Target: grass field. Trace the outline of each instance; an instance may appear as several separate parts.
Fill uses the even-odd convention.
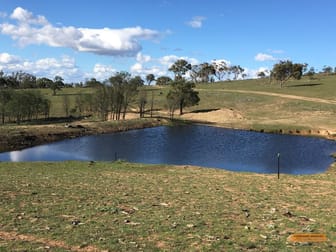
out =
[[[297,81],[290,81],[281,89],[277,83],[270,84],[267,79],[232,81],[227,81],[219,83],[205,84],[198,84],[196,88],[201,99],[199,105],[191,107],[185,109],[185,116],[181,119],[190,119],[190,117],[199,120],[206,118],[208,122],[220,124],[225,127],[271,131],[287,130],[296,130],[327,131],[331,134],[336,134],[336,75],[326,76],[320,75],[316,80],[310,80],[307,78]],[[70,103],[70,109],[75,107],[74,100],[79,93],[92,93],[93,89],[81,88],[68,88],[58,92],[57,96],[52,96],[50,90],[41,90],[52,102],[51,116],[64,116],[64,112],[63,101],[65,96],[69,97]],[[167,116],[166,96],[170,87],[144,87],[149,91],[147,98],[148,99],[147,110],[149,107],[152,89],[154,96],[154,116]],[[212,110],[231,110],[241,115],[241,120],[231,120],[224,115],[219,115],[222,119],[218,121],[209,114],[203,113],[195,113],[201,111],[210,111]],[[136,100],[129,108],[133,111],[137,110]]]
[[[323,174],[304,176],[281,175],[280,180],[274,175],[266,175],[247,173],[235,173],[222,170],[182,166],[181,167],[134,164],[117,161],[113,163],[64,162],[56,163],[0,163],[0,188],[1,192],[0,223],[0,251],[36,251],[40,250],[57,251],[228,251],[331,251],[336,248],[336,218],[335,214],[336,176],[336,165]],[[327,235],[329,241],[321,243],[293,244],[286,241],[287,237],[294,233],[322,233]]]
[[[153,166],[120,162],[111,163],[65,162],[10,163],[0,162],[0,251],[214,251],[332,251],[336,249],[336,201],[336,164],[325,173],[321,174],[300,176],[284,175],[278,180],[276,176],[248,173],[237,173],[214,169],[158,165]],[[201,99],[199,105],[187,109],[181,119],[203,121],[226,127],[258,130],[316,134],[336,139],[336,76],[323,76],[313,81],[306,79],[287,83],[284,89],[275,84],[270,85],[266,80],[250,80],[196,85]],[[36,144],[86,134],[95,134],[159,124],[166,120],[146,119],[117,122],[102,122],[89,118],[72,124],[80,124],[83,128],[64,128],[64,122],[45,125],[6,125],[0,127],[1,148],[5,150],[10,139],[15,139],[13,148],[31,143],[35,138]],[[70,98],[70,106],[74,106],[74,98],[80,93],[92,93],[93,89],[69,88],[58,92],[57,96],[52,96],[50,90],[41,90],[52,102],[51,117],[64,116],[63,100],[65,96]],[[322,233],[327,235],[328,242],[292,244],[285,241],[291,233],[308,233]],[[154,92],[154,116],[166,116],[166,95],[169,87],[144,87]],[[136,103],[131,108],[136,110]]]

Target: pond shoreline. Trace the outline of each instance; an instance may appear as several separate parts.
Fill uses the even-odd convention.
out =
[[[134,119],[115,121],[98,122],[82,121],[78,121],[70,124],[64,123],[41,125],[3,126],[0,129],[0,153],[4,152],[21,150],[27,148],[58,141],[85,136],[111,133],[124,131],[154,127],[166,125],[195,124],[217,127],[231,129],[251,131],[271,134],[290,135],[294,135],[310,137],[317,137],[326,139],[336,141],[336,134],[331,134],[327,131],[315,130],[303,130],[281,129],[255,129],[247,127],[234,127],[214,122],[200,121],[202,120],[175,119],[171,120],[164,117],[154,117],[152,118]]]
[[[78,121],[70,124],[64,123],[41,125],[3,126],[0,129],[0,153],[5,152],[21,150],[27,148],[63,140],[92,135],[104,134],[125,131],[137,129],[141,129],[160,126],[168,124],[166,119],[162,118],[147,118],[139,120],[140,119],[118,121],[94,122]]]

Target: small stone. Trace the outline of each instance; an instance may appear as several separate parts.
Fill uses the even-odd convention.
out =
[[[282,214],[285,216],[290,218],[294,216],[294,214],[293,214],[288,210],[287,210]]]
[[[260,237],[264,239],[267,239],[268,237],[266,235],[260,234]]]

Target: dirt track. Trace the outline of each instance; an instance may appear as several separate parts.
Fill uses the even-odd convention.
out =
[[[194,112],[183,114],[181,118],[206,122],[210,123],[222,125],[226,127],[230,127],[248,129],[254,124],[275,125],[298,125],[308,127],[307,132],[302,130],[301,130],[299,134],[308,135],[315,135],[325,137],[331,139],[336,139],[336,128],[334,123],[332,123],[332,118],[334,118],[335,113],[331,111],[298,111],[293,114],[282,111],[281,116],[279,117],[252,117],[246,116],[245,111],[238,107],[236,108],[227,108],[223,107],[218,109],[207,112],[197,113],[192,113]],[[269,92],[258,91],[238,90],[216,89],[197,89],[198,91],[219,92],[251,94],[270,96],[312,102],[332,105],[336,105],[336,100],[332,100],[310,97],[301,96]],[[279,128],[283,132],[287,132],[291,134],[292,130],[286,128],[286,126],[279,126],[284,128]],[[269,114],[269,106],[267,111]],[[272,109],[274,108],[272,104]]]
[[[199,90],[208,91],[223,92],[236,93],[255,94],[261,95],[274,96],[283,98],[300,100],[313,102],[329,104],[336,105],[336,100],[330,100],[318,98],[309,97],[293,95],[284,94],[269,92],[258,91],[238,90],[217,89],[215,89],[207,90],[203,89],[197,89]]]

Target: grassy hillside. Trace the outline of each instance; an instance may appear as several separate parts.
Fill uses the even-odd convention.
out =
[[[255,95],[251,94],[250,95],[234,93],[235,90],[256,91],[284,94],[318,98],[336,101],[336,75],[330,76],[322,76],[318,79],[314,80],[310,80],[306,78],[298,81],[291,81],[287,83],[284,88],[280,88],[278,84],[269,84],[268,79],[229,81],[206,84],[198,84],[196,88],[199,90],[201,100],[200,105],[190,109],[199,109],[204,108],[208,109],[215,108],[222,106],[232,106],[240,104],[242,107],[245,100],[249,100],[250,104],[256,102],[255,106],[260,106],[260,103],[271,104],[274,98]],[[88,88],[66,88],[58,92],[56,96],[52,96],[51,90],[42,90],[43,93],[51,100],[53,105],[52,108],[51,115],[64,115],[63,102],[65,96],[69,96],[72,108],[74,105],[74,98],[80,93],[92,93],[94,89]],[[166,106],[166,97],[169,87],[161,87],[153,86],[149,87],[145,86],[144,88],[149,91],[147,97],[148,103],[151,99],[151,91],[154,91],[154,108],[158,110],[164,110]],[[132,107],[136,108],[138,104],[134,103]],[[223,92],[230,90],[233,92],[227,93]],[[333,110],[327,106],[326,106],[326,109]],[[323,104],[321,108],[325,108]],[[312,108],[315,108],[312,103]],[[297,108],[299,111],[300,107]]]
[[[0,163],[0,251],[36,251],[48,248],[48,251],[220,251],[331,251],[336,248],[336,218],[334,213],[335,207],[336,181],[335,166],[324,174],[301,176],[281,175],[280,180],[274,175],[266,175],[246,173],[237,173],[221,170],[191,167],[149,166],[119,162],[109,163],[63,162],[59,163]],[[301,244],[286,243],[287,238],[291,233],[322,233],[327,235],[328,241],[323,243]]]
[[[159,165],[151,166],[118,162],[111,163],[93,162],[60,162],[12,163],[0,162],[0,251],[163,251],[331,251],[336,249],[335,222],[336,168],[335,164],[325,174],[298,176],[282,175],[279,181],[275,175],[230,172],[221,170],[191,167],[179,167]],[[201,99],[199,105],[187,109],[181,118],[215,123],[220,126],[251,129],[300,133],[304,131],[314,133],[326,132],[336,136],[336,105],[335,76],[325,76],[318,80],[303,80],[290,82],[283,88],[263,80],[250,80],[196,85]],[[92,118],[72,123],[75,127],[66,129],[63,123],[43,125],[8,125],[0,127],[1,146],[7,146],[12,138],[21,145],[50,141],[62,138],[161,124],[166,120],[146,119],[118,122],[99,122]],[[75,97],[80,93],[92,93],[93,89],[69,88],[61,91],[53,97],[50,90],[41,90],[53,102],[51,116],[64,116],[63,97],[69,97],[71,108],[75,103]],[[152,89],[154,94],[154,115],[166,116],[166,96],[169,87],[144,87],[149,91],[147,96],[150,103]],[[328,242],[295,244],[286,242],[291,233],[326,233]],[[137,104],[133,103],[130,110],[136,110]]]

